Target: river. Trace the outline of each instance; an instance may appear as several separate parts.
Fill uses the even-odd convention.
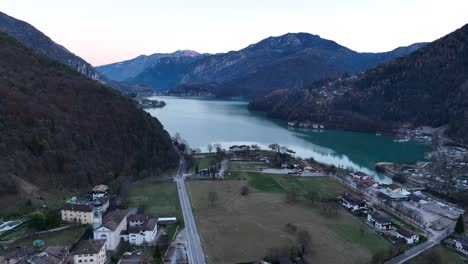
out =
[[[208,144],[220,143],[224,148],[237,144],[256,144],[266,149],[269,144],[276,143],[295,151],[297,155],[304,158],[311,157],[320,162],[331,164],[340,167],[351,168],[375,175],[382,181],[387,181],[386,177],[377,174],[373,169],[374,164],[381,161],[401,163],[408,163],[422,160],[427,147],[421,144],[412,142],[395,142],[393,137],[364,133],[323,129],[317,130],[298,128],[288,128],[286,121],[269,118],[261,113],[249,111],[247,107],[247,102],[239,101],[198,98],[163,97],[158,96],[152,99],[164,100],[166,104],[165,108],[155,109],[146,109],[150,114],[158,118],[168,132],[173,135],[177,132],[186,140],[191,147],[198,147],[205,151]]]

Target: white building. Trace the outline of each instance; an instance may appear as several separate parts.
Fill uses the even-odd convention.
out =
[[[151,244],[155,242],[156,237],[157,233],[157,223],[156,219],[144,219],[144,221],[139,224],[133,225],[129,225],[127,230],[128,232],[128,240],[130,244],[135,245]],[[131,217],[133,216],[129,216],[129,218]],[[137,215],[132,215],[135,216]]]
[[[116,250],[121,240],[121,233],[127,230],[127,212],[122,210],[115,210],[105,215],[102,222],[101,226],[93,231],[93,235],[94,239],[101,239],[106,240],[106,248],[109,250]]]
[[[390,219],[378,212],[369,212],[367,216],[367,220],[378,229],[383,230],[387,230],[391,229],[392,224],[390,220]]]
[[[353,212],[360,210],[363,210],[367,208],[366,202],[355,195],[354,195],[350,193],[345,193],[342,195],[341,202],[343,206],[344,207],[352,211]]]
[[[466,255],[468,255],[468,238],[462,237],[455,239],[455,245],[456,249]]]
[[[398,228],[396,237],[405,240],[407,244],[411,244],[416,243],[419,241],[419,236],[416,234],[404,228]]]
[[[61,212],[61,217],[62,221],[67,222],[71,222],[83,224],[93,224],[94,220],[93,207],[88,204],[77,204],[67,203],[62,207]]]
[[[106,254],[106,240],[81,240],[72,252],[73,258],[75,264],[86,263],[98,264],[102,264],[106,263],[107,259]]]
[[[92,189],[92,194],[93,200],[97,198],[103,197],[107,197],[108,195],[109,189],[110,188],[106,185],[101,184],[96,186]]]

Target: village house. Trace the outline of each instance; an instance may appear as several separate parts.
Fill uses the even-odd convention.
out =
[[[363,172],[359,171],[355,172],[350,173],[350,177],[351,175],[354,179],[365,180],[363,179],[368,179],[372,178],[371,176]]]
[[[391,229],[392,225],[392,224],[389,218],[380,213],[376,211],[372,212],[369,212],[367,216],[367,220],[375,227],[380,230],[387,230]]]
[[[360,210],[366,209],[366,202],[362,199],[355,195],[347,192],[343,194],[341,198],[341,202],[343,206],[344,207],[352,211],[353,212]]]
[[[30,256],[34,254],[34,250],[33,249],[25,248],[20,248],[22,249],[17,249],[14,251],[0,256],[0,263],[3,264],[9,264],[26,263],[26,261]]]
[[[419,241],[419,236],[416,234],[407,229],[403,228],[398,228],[397,230],[397,234],[396,236],[397,238],[405,240],[407,244],[411,244],[416,243]]]
[[[389,200],[398,201],[404,201],[408,200],[408,195],[398,192],[391,191],[386,188],[380,188],[379,191],[379,195],[384,198]]]
[[[102,264],[106,263],[107,259],[106,252],[106,240],[81,240],[75,247],[72,252],[73,258],[75,264],[83,263]]]
[[[102,221],[102,225],[93,231],[93,235],[94,239],[101,239],[106,241],[106,246],[107,250],[116,250],[121,240],[121,235],[127,228],[127,212],[123,210],[115,210],[105,215]]]
[[[362,186],[371,187],[378,187],[378,183],[373,180],[370,178],[366,179],[364,179],[358,180],[358,183],[364,185]]]
[[[78,204],[66,203],[63,207],[61,211],[61,217],[62,221],[75,223],[86,224],[93,224],[94,218],[93,209],[91,205],[87,204]]]
[[[462,253],[466,255],[468,255],[468,238],[464,237],[458,237],[460,238],[455,238],[455,248]]]
[[[107,185],[100,184],[102,185],[98,185],[94,187],[93,186],[92,192],[92,196],[93,200],[97,198],[103,197],[107,197],[110,189]]]
[[[27,262],[31,264],[64,264],[68,262],[69,251],[69,247],[57,246],[48,246],[43,252],[33,255]]]
[[[142,245],[146,243],[150,244],[154,243],[156,238],[157,232],[157,219],[152,219],[142,214],[134,214],[127,217],[128,225],[127,231],[127,235],[124,236],[124,240],[128,240],[129,243],[133,245]]]
[[[229,147],[229,150],[234,153],[239,152],[251,151],[250,150],[250,146],[244,145],[234,145]]]

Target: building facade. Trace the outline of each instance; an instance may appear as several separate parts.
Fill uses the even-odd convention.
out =
[[[94,218],[93,209],[91,205],[85,204],[74,204],[68,203],[63,206],[63,207],[61,211],[61,217],[62,221],[74,223],[87,224],[93,224]]]
[[[396,236],[397,238],[405,240],[407,244],[413,244],[419,242],[419,236],[411,231],[404,228],[398,228],[397,230],[397,234]]]
[[[123,210],[115,210],[105,215],[102,221],[102,225],[93,231],[93,235],[94,239],[101,239],[106,241],[106,248],[109,250],[116,250],[120,243],[121,239],[121,234],[127,230],[127,212]]]
[[[378,212],[369,212],[367,216],[367,220],[378,229],[383,230],[387,230],[391,229],[392,225],[392,224],[389,218],[385,216]]]
[[[106,240],[81,240],[72,252],[73,258],[75,264],[85,263],[98,264],[105,264],[107,260],[106,253]]]
[[[464,237],[460,237],[462,238],[456,238],[455,241],[455,246],[458,251],[466,255],[468,255],[468,239]]]

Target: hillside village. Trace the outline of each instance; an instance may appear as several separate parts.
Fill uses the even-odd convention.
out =
[[[332,198],[333,203],[339,204],[350,214],[387,242],[396,246],[398,250],[394,257],[407,250],[422,250],[441,242],[461,254],[468,254],[466,239],[462,236],[451,236],[455,226],[465,211],[459,207],[436,198],[425,192],[421,187],[394,182],[390,184],[378,181],[373,176],[360,171],[351,171],[319,163],[311,159],[302,159],[294,156],[294,152],[283,146],[272,143],[266,151],[255,145],[234,145],[225,150],[216,144],[215,153],[192,153],[193,165],[184,176],[191,182],[222,181],[232,181],[240,172],[253,175],[262,174],[280,178],[287,177],[310,179],[321,179],[325,177],[343,186],[347,190]],[[145,214],[141,208],[117,206],[116,200],[117,194],[106,185],[101,184],[92,188],[88,194],[68,199],[60,208],[60,219],[65,228],[78,225],[85,226],[87,230],[70,245],[46,244],[43,240],[30,238],[30,246],[18,248],[11,248],[15,241],[0,241],[5,253],[0,260],[6,263],[132,263],[131,260],[142,261],[144,255],[149,253],[148,248],[159,248],[161,239],[166,242],[165,250],[159,257],[162,262],[188,263],[187,240],[176,232],[168,231],[181,224],[176,216],[165,215],[155,218]],[[3,224],[4,232],[11,232],[25,224],[21,221],[10,221]],[[286,200],[291,203],[295,203],[301,195],[297,190],[286,192]],[[277,256],[277,261],[290,259],[296,263],[300,263],[301,259],[287,254]],[[333,208],[327,206],[322,209],[333,215]],[[210,195],[209,200],[216,204],[217,195]],[[248,189],[244,186],[241,192],[248,196]],[[321,198],[320,203],[329,203]],[[151,183],[142,181],[143,186]]]
[[[14,244],[14,241],[0,242],[3,248],[8,252],[0,257],[0,263],[6,263],[10,264],[17,263],[45,264],[72,263],[96,263],[100,264],[113,262],[124,263],[133,256],[134,261],[140,262],[143,247],[154,247],[157,243],[161,236],[167,236],[167,226],[177,225],[178,221],[176,217],[166,217],[152,218],[140,212],[139,208],[118,209],[112,202],[110,188],[106,185],[96,185],[88,195],[89,199],[83,200],[73,197],[63,204],[60,214],[61,221],[69,227],[79,225],[86,226],[87,231],[70,246],[60,245],[46,245],[44,241],[40,239],[33,240],[30,246],[23,248],[10,248],[9,243]],[[131,246],[135,246],[141,248],[130,252],[121,252]],[[125,259],[119,260],[122,256]]]

